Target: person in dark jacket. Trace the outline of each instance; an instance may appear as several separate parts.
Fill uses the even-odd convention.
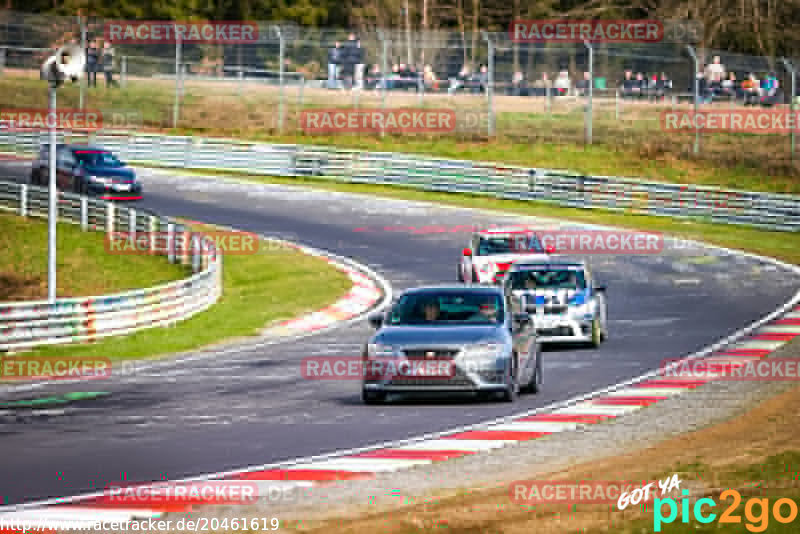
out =
[[[342,47],[341,70],[342,79],[347,80],[347,87],[353,88],[354,75],[356,66],[359,60],[360,54],[357,40],[355,34],[351,33]]]
[[[117,84],[113,79],[114,55],[114,49],[109,41],[105,41],[103,45],[102,54],[102,66],[105,78],[106,87],[116,86]]]
[[[331,89],[338,87],[338,77],[342,56],[342,51],[340,42],[336,42],[334,47],[330,48],[328,54],[328,88]]]
[[[96,87],[96,78],[99,62],[99,52],[96,41],[92,40],[86,51],[86,69],[88,82],[88,86],[92,87]]]

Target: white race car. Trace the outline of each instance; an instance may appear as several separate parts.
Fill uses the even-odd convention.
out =
[[[522,259],[533,259],[546,261],[549,257],[536,233],[530,230],[515,228],[493,228],[473,233],[471,237],[469,246],[463,249],[459,270],[459,281],[468,283],[491,284],[502,284],[503,277],[513,262]]]
[[[605,286],[598,284],[593,280],[589,269],[584,261],[554,260],[544,262],[518,261],[512,266],[504,280],[504,292],[513,311],[531,313],[540,342],[572,342],[589,343],[596,347],[607,338],[608,328]]]

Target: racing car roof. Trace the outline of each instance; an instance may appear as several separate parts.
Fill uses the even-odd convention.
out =
[[[520,226],[495,227],[477,231],[476,234],[482,236],[502,236],[524,234],[533,234],[537,233],[537,230],[523,225],[518,225]]]
[[[509,271],[528,268],[562,268],[571,267],[586,268],[586,264],[584,261],[576,260],[559,259],[551,257],[543,258],[537,258],[523,258],[512,263]]]

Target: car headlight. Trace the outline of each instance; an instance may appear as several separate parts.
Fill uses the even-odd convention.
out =
[[[112,183],[111,179],[105,177],[93,176],[89,175],[89,180],[94,183],[105,185],[108,185]]]
[[[369,358],[392,358],[396,356],[396,352],[392,346],[380,344],[375,343],[375,344],[372,343],[367,345],[367,354]]]
[[[502,344],[492,343],[465,346],[462,352],[462,357],[467,360],[495,359],[501,354],[502,348]]]
[[[595,301],[590,301],[583,304],[569,307],[569,315],[576,318],[586,320],[591,320],[594,318],[596,311],[596,305]]]

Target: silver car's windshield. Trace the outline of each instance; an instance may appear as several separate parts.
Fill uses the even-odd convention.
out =
[[[508,275],[508,281],[509,287],[513,290],[557,289],[582,290],[586,288],[586,282],[583,270],[578,268],[570,269],[559,268],[555,269],[551,268],[544,268],[542,269],[519,270],[513,272]]]
[[[486,325],[503,323],[503,302],[501,296],[495,293],[467,292],[421,292],[403,295],[392,309],[389,315],[388,324],[393,326],[412,325],[451,325],[455,324]]]
[[[479,256],[485,256],[499,254],[543,253],[544,250],[538,237],[534,234],[519,233],[517,234],[490,236],[481,236],[479,239],[476,254]]]

